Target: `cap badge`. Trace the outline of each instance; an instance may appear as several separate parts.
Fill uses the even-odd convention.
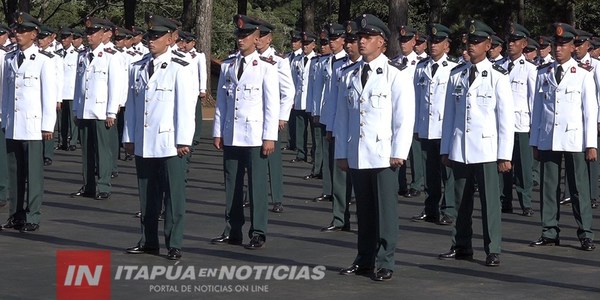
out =
[[[562,26],[558,25],[560,26],[557,26],[555,33],[556,35],[560,37],[561,36],[564,34],[564,28],[563,30]]]
[[[436,35],[437,33],[438,32],[436,27],[432,27],[431,29],[431,33],[432,35]]]
[[[92,23],[91,19],[87,19],[85,23],[85,26],[88,27],[92,27]]]
[[[23,14],[20,14],[17,19],[17,23],[19,24],[23,24],[24,20],[23,16],[21,15]]]
[[[469,33],[471,34],[475,33],[476,29],[475,25],[473,24],[471,24],[469,28]]]
[[[321,31],[320,36],[321,39],[327,39],[328,35],[327,35],[326,31]]]
[[[401,27],[400,34],[401,36],[405,36],[406,35],[406,31],[404,27]]]
[[[511,24],[510,33],[513,34],[515,33],[515,25],[513,24]]]
[[[363,15],[363,17],[361,21],[361,28],[366,28],[367,26],[367,20],[365,15]]]
[[[244,24],[244,20],[240,17],[242,16],[238,16],[238,18],[236,22],[237,27],[241,29],[242,27],[243,29]]]
[[[544,44],[544,42],[543,38],[541,38],[540,37],[539,42],[540,45]]]
[[[352,27],[349,23],[346,27],[346,32],[348,33],[352,33]]]
[[[335,29],[330,25],[329,32],[330,34],[334,34],[335,33]]]

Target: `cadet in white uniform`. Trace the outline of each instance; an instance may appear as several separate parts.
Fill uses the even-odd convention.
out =
[[[110,148],[110,130],[114,123],[119,105],[124,104],[127,96],[128,80],[127,70],[120,55],[115,55],[117,51],[107,47],[102,43],[105,33],[112,30],[111,23],[105,20],[90,17],[86,22],[86,30],[87,38],[90,48],[79,54],[73,109],[76,114],[81,136],[83,163],[83,175],[84,185],[79,191],[71,194],[73,196],[94,197],[99,200],[104,200],[109,198],[111,194],[111,172],[113,168],[112,155]]]
[[[495,63],[508,70],[514,104],[515,132],[512,160],[513,169],[509,172],[503,173],[500,178],[501,190],[502,213],[513,213],[512,199],[513,181],[515,186],[523,216],[532,216],[533,212],[531,196],[533,185],[533,158],[529,140],[530,125],[533,108],[534,91],[537,72],[536,66],[527,60],[523,54],[530,33],[525,27],[514,22],[511,26],[511,33],[508,38],[507,57]]]
[[[0,207],[6,205],[8,197],[8,171],[7,167],[6,146],[4,132],[0,130]],[[6,54],[8,49],[4,46],[0,46],[0,128],[2,127],[2,98],[3,88],[2,78],[4,63],[4,58]],[[0,45],[4,45],[8,40],[8,34],[10,30],[6,25],[0,23]]]
[[[451,71],[457,64],[457,59],[451,58],[446,54],[450,46],[449,36],[451,32],[445,25],[435,23],[428,26],[431,56],[419,62],[415,71],[414,84],[416,100],[416,117],[415,128],[423,150],[426,154],[425,158],[426,172],[426,182],[428,194],[424,202],[425,207],[421,214],[412,217],[412,221],[425,221],[445,225],[452,224],[456,215],[454,195],[454,181],[451,169],[443,165],[440,159],[440,142],[442,134],[442,125],[444,114],[446,91]],[[442,182],[446,186],[442,194]]]
[[[415,130],[412,142],[409,158],[411,169],[411,183],[408,185],[406,174],[407,166],[403,165],[398,171],[399,176],[398,180],[399,184],[399,194],[409,198],[419,196],[423,190],[425,183],[425,166],[424,155],[421,143]],[[401,49],[401,53],[392,60],[407,66],[406,71],[411,74],[411,79],[413,78],[417,65],[420,60],[414,49],[417,42],[418,35],[417,30],[409,26],[402,25],[399,29],[399,41]],[[413,129],[416,130],[416,125]]]
[[[248,234],[251,239],[249,243],[244,246],[248,249],[258,249],[263,247],[266,240],[268,213],[268,194],[264,181],[267,177],[267,157],[273,153],[278,134],[280,106],[279,85],[275,84],[279,81],[276,66],[261,59],[256,50],[256,43],[259,36],[259,22],[246,16],[238,15],[234,17],[239,51],[234,57],[223,61],[218,85],[217,100],[213,131],[214,145],[218,150],[223,149],[226,197],[225,229],[221,236],[215,238],[210,242],[218,244],[222,243],[241,244],[243,239],[242,228],[245,221],[243,210],[243,192],[245,171],[248,170],[248,183],[251,211],[251,224]]]
[[[586,161],[593,161],[597,159],[597,137],[598,107],[594,77],[590,66],[577,63],[571,56],[575,49],[573,40],[577,34],[574,28],[564,23],[555,23],[555,43],[556,61],[539,67],[536,84],[530,143],[534,148],[534,157],[540,160],[542,181],[541,190],[542,235],[538,240],[531,242],[530,246],[559,245],[560,241],[559,236],[560,232],[559,221],[560,166],[563,156],[565,160],[566,177],[572,190],[578,193],[578,197],[572,202],[573,213],[578,225],[577,235],[581,244],[581,249],[588,251],[595,249],[593,242],[592,217]]]
[[[74,151],[79,137],[77,126],[75,125],[74,118],[75,118],[72,107],[73,103],[75,84],[77,73],[78,53],[72,43],[74,37],[74,33],[73,29],[67,27],[62,29],[60,33],[61,43],[63,46],[60,52],[63,64],[63,80],[62,89],[60,93],[62,101],[60,117],[60,139],[61,143],[57,149]]]
[[[311,64],[310,62],[316,55],[314,51],[315,46],[316,36],[312,33],[302,32],[303,37],[302,44],[303,53],[295,57],[291,64],[291,70],[296,92],[294,99],[293,114],[295,117],[295,139],[296,143],[294,146],[297,151],[296,158],[291,162],[303,161],[307,161],[308,152],[307,145],[307,130],[310,116],[306,111],[310,68]]]
[[[372,15],[363,15],[355,21],[360,25],[359,33],[361,53],[363,60],[348,68],[340,83],[338,98],[346,102],[337,106],[335,133],[335,158],[339,166],[344,170],[348,170],[353,183],[357,204],[358,232],[358,252],[354,262],[350,267],[340,271],[341,274],[371,274],[372,279],[378,281],[391,280],[395,266],[394,256],[398,234],[397,193],[397,168],[404,164],[408,154],[412,137],[414,121],[414,91],[411,80],[412,74],[400,72],[399,68],[407,67],[390,60],[382,53],[391,33],[383,21]]]
[[[291,73],[289,60],[281,57],[276,54],[275,49],[271,46],[273,25],[260,20],[260,37],[257,44],[257,51],[263,60],[275,65],[278,71],[279,97],[280,95],[279,134],[283,130],[290,117],[290,112],[293,105],[295,90]],[[271,211],[278,213],[283,212],[283,173],[281,148],[279,141],[275,145],[274,153],[268,156],[270,189],[272,200],[274,204]]]
[[[491,49],[487,51],[487,55],[490,62],[495,63],[496,63],[504,58],[502,55],[503,50],[504,46],[504,42],[501,38],[494,34],[493,36],[492,34],[492,42]]]
[[[5,132],[9,180],[10,218],[1,228],[12,228],[22,231],[34,231],[39,228],[43,191],[44,172],[42,162],[42,141],[52,139],[56,118],[57,81],[55,66],[47,52],[41,51],[34,43],[36,37],[40,30],[41,23],[35,18],[21,11],[17,16],[16,34],[18,38],[18,49],[7,54],[4,61],[2,91],[2,128]]]
[[[501,263],[499,257],[501,250],[501,221],[499,183],[499,172],[510,171],[514,137],[514,112],[508,72],[486,59],[486,51],[490,49],[493,30],[483,22],[472,20],[466,23],[469,29],[468,46],[470,62],[457,66],[452,70],[447,89],[440,152],[444,164],[452,167],[455,181],[454,194],[458,211],[453,232],[453,244],[449,252],[438,255],[440,259],[473,259],[472,238],[472,219],[474,195],[474,180],[478,182],[480,198],[483,228],[484,248],[487,256],[485,262],[486,266],[497,266]]]
[[[290,31],[290,36],[292,51],[285,57],[289,60],[290,66],[295,58],[303,53],[302,44],[302,35],[300,31],[296,30]],[[284,147],[282,147],[282,150],[296,151],[295,144],[296,146],[295,135],[295,121],[296,117],[294,108],[292,110],[287,124],[288,132],[288,144]],[[291,65],[290,68],[291,71]]]
[[[131,86],[129,90],[123,137],[124,146],[128,154],[135,154],[141,209],[141,219],[142,237],[136,246],[126,249],[127,253],[136,254],[150,253],[155,255],[159,253],[158,222],[159,213],[163,204],[163,191],[167,194],[164,205],[166,210],[164,223],[165,245],[168,250],[167,259],[177,260],[183,256],[181,252],[184,228],[186,175],[184,156],[189,154],[194,132],[194,110],[197,95],[195,90],[189,88],[192,83],[191,69],[186,67],[186,62],[172,55],[169,46],[176,26],[171,20],[158,16],[150,16],[148,35],[152,51],[141,60],[133,64],[130,73]]]

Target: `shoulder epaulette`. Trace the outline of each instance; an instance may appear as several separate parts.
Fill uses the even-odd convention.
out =
[[[590,65],[592,64],[586,64],[578,63],[578,66],[587,71],[591,71],[593,70],[593,66]]]
[[[56,50],[53,52],[57,55],[62,56],[62,54],[63,54],[65,50],[63,49],[58,49],[60,50]]]
[[[236,56],[230,56],[226,58],[221,62],[225,62],[236,58]]]
[[[459,69],[467,65],[465,64],[467,63],[464,62],[460,63],[450,70],[453,71]]]
[[[319,59],[320,57],[320,55],[316,55],[312,57],[311,60],[315,59]]]
[[[339,70],[344,71],[345,71],[345,70],[350,68],[357,64],[359,62],[357,61],[355,62],[354,62],[351,64],[344,67]]]
[[[456,57],[451,56],[447,56],[447,60],[454,63],[458,63],[459,61],[460,60]]]
[[[537,67],[538,71],[539,70],[549,67],[552,63],[553,62],[548,62],[550,63],[543,64]]]
[[[10,52],[10,49],[8,47],[2,46],[0,44],[0,50],[2,50],[6,52]]]
[[[111,54],[115,54],[116,52],[116,50],[112,48],[104,48],[104,51]]]
[[[260,58],[261,60],[266,62],[272,65],[274,65],[277,63],[271,58],[273,57],[265,58],[267,57],[263,57],[261,56]]]
[[[174,57],[173,56],[172,61],[177,63],[183,66],[185,66],[189,65],[189,63],[181,59]]]
[[[417,65],[421,64],[426,63],[430,60],[432,59],[429,57],[422,59],[418,61]]]
[[[171,52],[176,55],[180,57],[184,57],[186,56],[178,51],[174,50],[171,51]]]
[[[525,61],[530,63],[531,64],[535,66],[538,66],[534,63],[536,62],[531,61],[526,59]]]
[[[44,50],[41,50],[40,48],[39,53],[40,53],[50,58],[53,58],[54,56],[53,54]]]
[[[124,49],[115,48],[116,50],[122,53],[123,51],[124,53]]]
[[[407,68],[408,66],[401,63],[401,62],[390,60],[388,60],[388,64],[395,67],[401,71]]]
[[[127,51],[126,53],[132,56],[136,56],[137,54],[133,51]]]
[[[497,71],[505,75],[509,74],[508,73],[508,71],[499,65],[497,64],[493,64],[492,68]]]

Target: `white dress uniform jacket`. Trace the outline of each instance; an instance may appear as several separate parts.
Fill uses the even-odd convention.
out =
[[[192,78],[190,68],[185,67],[186,62],[172,57],[172,53],[168,51],[154,59],[154,74],[148,79],[148,70],[152,57],[147,55],[141,60],[133,64],[130,71],[130,78],[131,86],[128,92],[128,100],[126,105],[123,135],[123,143],[135,143],[135,155],[146,158],[171,157],[177,155],[177,145],[191,146],[193,137],[195,125],[195,108],[197,96],[195,90],[190,89]]]
[[[515,122],[515,132],[525,133],[530,131],[531,118],[531,114],[533,111],[533,104],[535,93],[535,85],[537,74],[537,67],[532,63],[526,60],[523,54],[513,62],[514,66],[510,72],[509,77],[514,104]],[[509,65],[511,61],[509,57],[507,57],[496,63],[501,66],[506,70],[509,70]]]
[[[394,58],[392,60],[401,64],[403,63],[404,57],[406,57],[407,58],[406,65],[409,70],[409,73],[413,75],[411,75],[411,81],[416,69],[417,63],[419,62],[418,55],[414,51],[409,54],[410,55],[404,56],[402,53],[397,56]]]
[[[344,60],[348,60],[346,52],[343,50],[336,54],[332,54],[327,57],[327,59],[322,62],[317,75],[316,82],[316,86],[320,86],[321,93],[313,93],[312,97],[314,109],[313,110],[313,115],[320,117],[320,123],[326,125],[321,119],[323,112],[324,103],[329,100],[328,98],[330,95],[333,88],[337,89],[336,67],[339,68]]]
[[[55,65],[46,53],[41,53],[35,44],[23,51],[25,57],[20,67],[18,65],[18,57],[22,50],[16,50],[6,54],[4,62],[3,78],[2,120],[2,126],[5,130],[6,139],[23,140],[42,140],[42,131],[53,132],[56,120],[56,103],[58,95]]]
[[[207,80],[208,76],[207,71],[207,61],[206,56],[204,52],[198,52],[194,49],[192,49],[189,53],[192,58],[195,59],[197,70],[199,82],[199,92],[201,93],[205,93],[207,88]],[[289,69],[289,65],[288,63],[288,67]]]
[[[126,102],[128,85],[128,79],[127,66],[122,55],[114,50],[107,48],[103,45],[99,45],[96,49],[87,49],[87,51],[81,52],[78,58],[77,76],[76,80],[73,109],[78,119],[87,119],[106,120],[108,112],[116,115],[120,104],[121,106]],[[93,59],[90,63],[89,56],[91,52],[93,55]]]
[[[398,69],[407,67],[388,60],[386,56],[382,54],[368,64],[371,70],[366,84],[363,89],[361,82],[361,74],[366,63],[361,61],[349,67],[340,82],[337,110],[334,129],[335,141],[335,159],[347,159],[350,168],[357,169],[385,168],[390,167],[390,158],[406,159],[411,145],[414,120],[414,90],[412,84],[412,73],[402,72]]]
[[[0,122],[1,124],[3,118],[2,115],[2,101],[3,95],[3,80],[2,80],[4,72],[4,62],[6,53],[8,52],[6,47],[4,46],[0,46]]]
[[[597,120],[598,108],[593,73],[579,65],[573,58],[563,64],[563,75],[559,85],[556,81],[555,73],[559,65],[556,61],[552,63],[540,66],[538,70],[530,139],[530,145],[542,150],[577,152],[583,152],[587,148],[597,148]]]
[[[59,56],[63,49],[55,51],[51,53],[46,50],[50,50],[53,48],[49,47],[41,51],[46,51],[46,55],[50,57],[55,66],[54,67],[56,75],[56,86],[57,90],[56,97],[57,97],[56,102],[58,103],[62,103],[61,91],[63,90],[64,78],[64,65],[62,56]]]
[[[508,76],[505,70],[486,59],[476,64],[477,75],[472,85],[469,87],[469,74],[472,63],[468,63],[457,66],[451,72],[447,91],[440,151],[441,155],[447,154],[450,160],[467,164],[494,162],[498,160],[511,160],[514,146],[514,112],[512,95]]]
[[[276,55],[274,48],[269,47],[265,52],[259,55],[268,62],[273,61],[277,67],[279,83],[280,106],[279,119],[281,121],[288,121],[293,103],[294,101],[295,89],[291,73],[290,64],[289,60]]]
[[[222,62],[218,85],[216,109],[214,118],[213,137],[221,137],[225,146],[258,147],[266,140],[277,141],[280,105],[279,89],[278,85],[274,85],[278,80],[277,70],[275,66],[262,60],[256,52],[244,57],[245,61],[243,72],[238,81],[237,73],[242,56],[239,54]]]
[[[292,62],[291,67],[292,76],[296,90],[294,100],[294,104],[293,108],[296,110],[307,110],[307,100],[309,77],[311,63],[311,59],[316,55],[313,50],[308,56],[303,54],[296,56]],[[308,57],[308,62],[304,65],[304,57]]]
[[[76,83],[78,60],[79,52],[76,51],[72,45],[67,49],[63,49],[63,84],[61,96],[62,99],[72,100],[74,99],[75,81]]]
[[[436,62],[430,57],[420,61],[417,65],[414,80],[414,84],[416,103],[416,117],[415,130],[418,134],[419,138],[428,139],[441,139],[442,133],[442,125],[443,121],[447,87],[451,71],[457,64],[455,60],[452,60],[445,54]],[[432,67],[435,62],[439,65],[434,76],[432,76]]]
[[[327,131],[333,132],[338,101],[338,92],[343,69],[354,63],[344,51],[345,57],[338,57],[333,63],[333,64],[330,82],[326,86],[321,107],[321,115],[320,120],[321,124],[325,125]],[[363,56],[360,56],[357,61],[361,60]]]
[[[327,54],[314,57],[311,61],[311,65],[309,77],[310,79],[308,84],[307,103],[307,112],[311,112],[311,116],[320,116],[320,107],[318,107],[320,104],[323,96],[324,86],[323,70],[327,62],[332,55],[333,54]]]
[[[579,62],[583,64],[592,67],[591,71],[593,74],[593,76],[596,88],[596,95],[599,107],[600,107],[600,61],[596,59],[593,59],[588,52]],[[600,110],[599,108],[598,123],[600,123]]]

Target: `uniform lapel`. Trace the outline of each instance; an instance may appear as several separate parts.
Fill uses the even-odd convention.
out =
[[[12,57],[11,66],[14,72],[16,73],[18,69],[17,60],[18,62],[18,50]]]
[[[362,68],[364,64],[361,60],[360,65],[354,72],[353,70],[352,80],[352,84],[355,89],[358,93],[359,95],[362,93],[363,89],[360,76]]]
[[[479,70],[479,67],[478,69],[478,73],[474,81],[470,87],[469,85],[469,90],[472,91],[478,88],[481,84],[483,79],[483,75],[486,74],[488,74],[485,76],[490,76],[489,72],[491,72],[485,68],[481,67],[484,70]],[[467,76],[467,80],[468,82],[468,78]]]

